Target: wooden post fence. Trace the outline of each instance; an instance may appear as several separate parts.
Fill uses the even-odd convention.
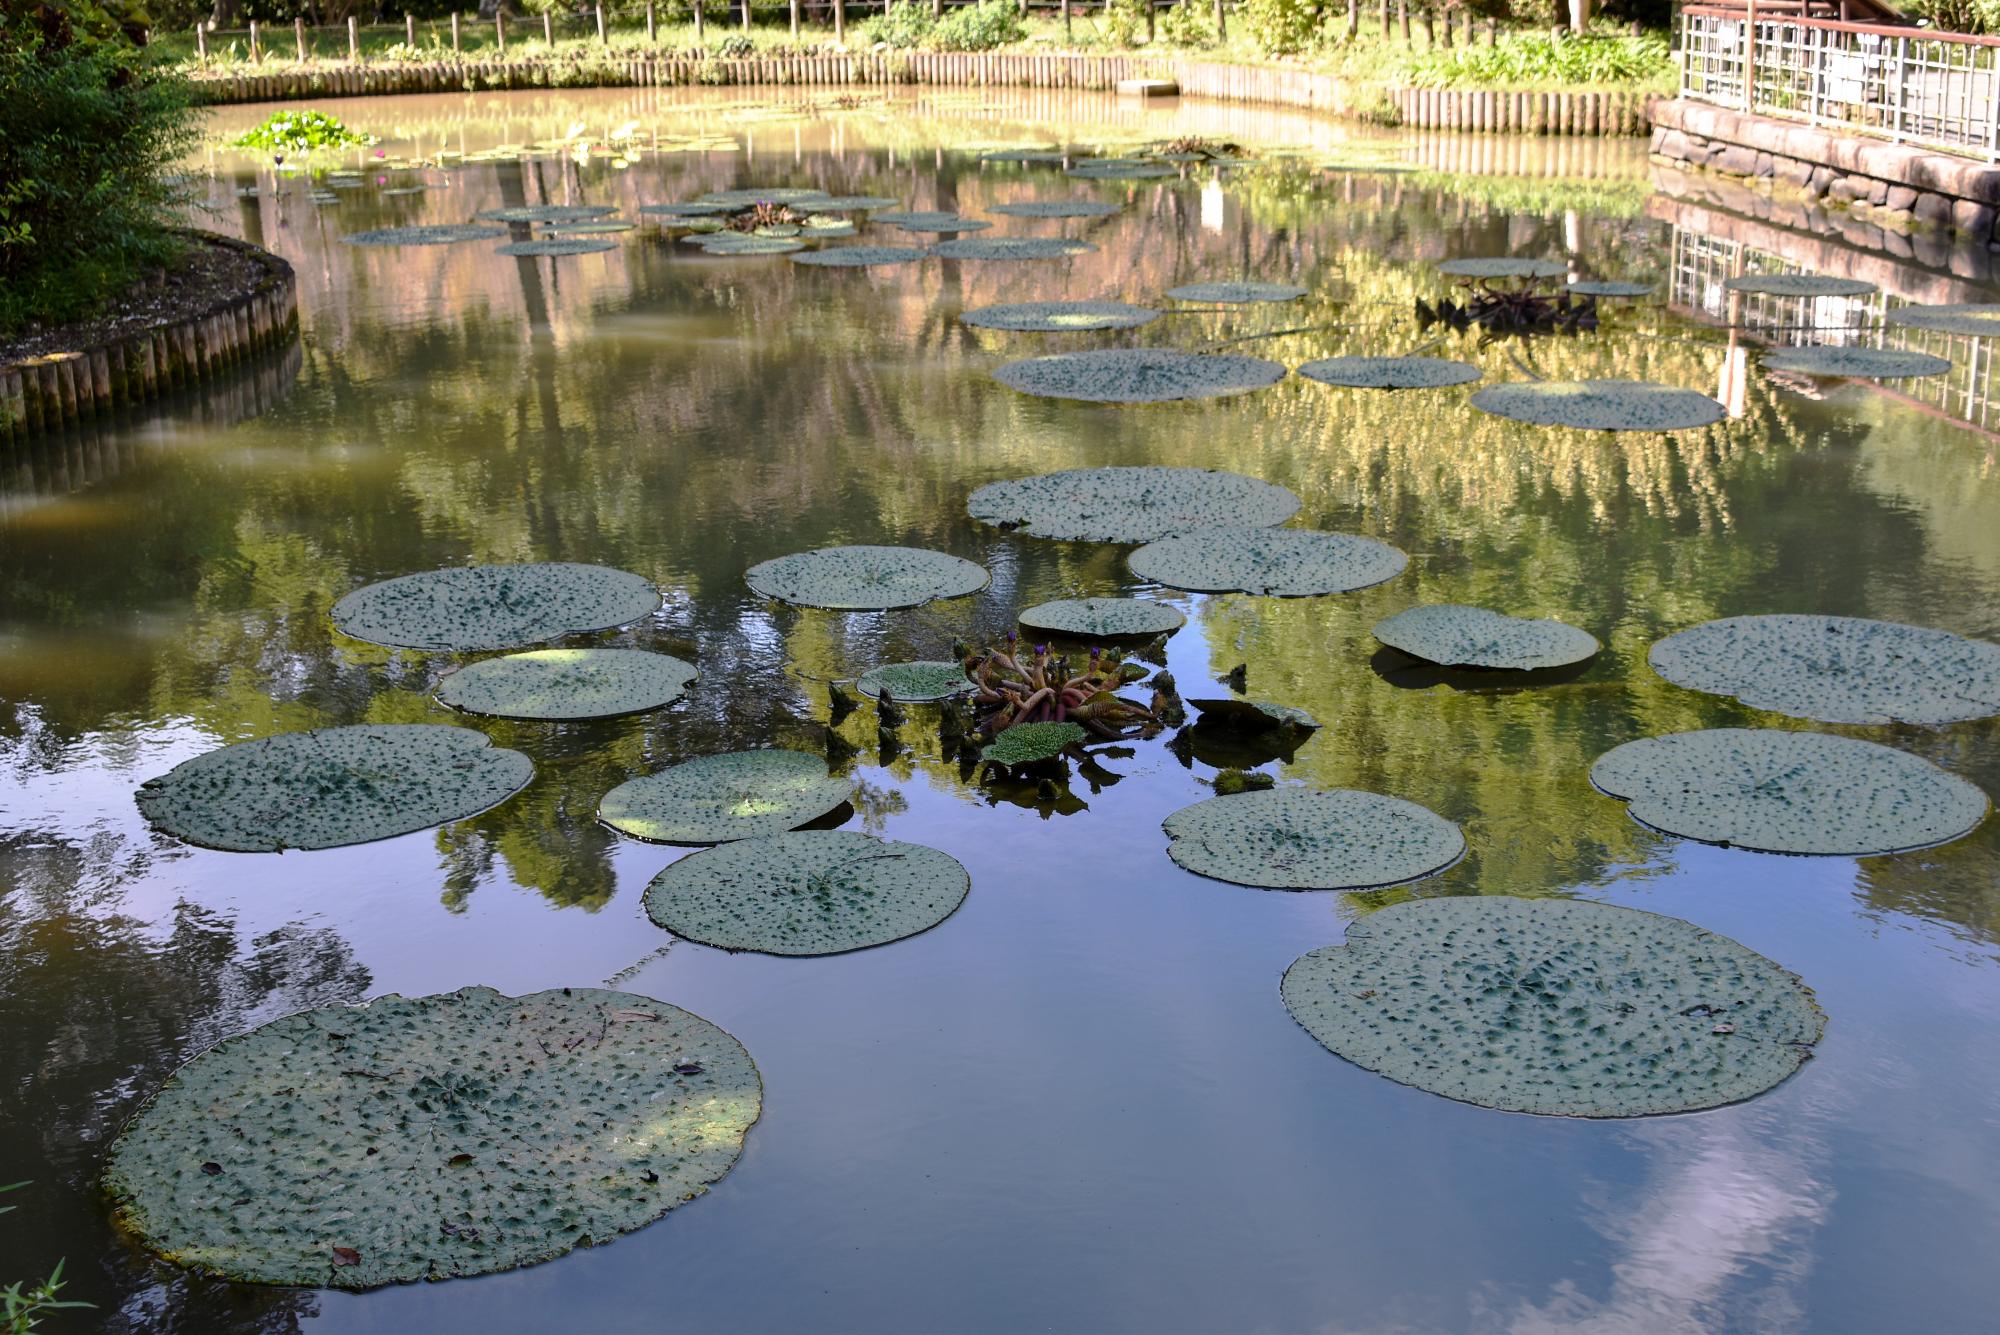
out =
[[[302,63],[306,62],[308,58],[308,50],[303,17],[294,17],[294,28],[296,55],[297,60]]]
[[[652,0],[648,0],[646,7],[646,25],[647,41],[649,45],[657,45],[656,7]]]
[[[358,61],[360,56],[358,37],[358,21],[356,16],[348,15],[347,22],[349,61]]]
[[[506,49],[506,16],[504,7],[496,9],[495,15],[495,28],[497,48],[499,53],[504,56]]]
[[[844,45],[845,35],[845,6],[846,0],[833,0],[833,8],[836,42]]]
[[[461,49],[460,34],[460,14],[455,10],[451,15],[451,26],[452,48],[454,55],[458,55]]]
[[[608,45],[608,33],[603,5],[599,3],[594,6],[597,34],[601,45]]]
[[[198,62],[205,65],[208,58],[206,24],[198,24],[196,31],[196,42]]]
[[[260,32],[258,20],[249,20],[249,42],[250,58],[253,64],[261,61],[260,39]]]
[[[406,13],[405,20],[406,40],[405,45],[413,50],[416,46],[416,36],[415,19],[413,14]]]
[[[1226,27],[1226,21],[1225,0],[1214,0],[1214,12],[1217,35],[1218,39],[1226,39],[1227,34]]]
[[[741,23],[742,31],[746,37],[750,34],[752,23],[751,0],[742,0]]]
[[[801,17],[800,12],[800,0],[790,0],[789,8],[790,26],[791,37],[796,41],[800,34]]]
[[[705,21],[705,0],[692,0],[691,6],[696,40],[698,44],[703,40]]]

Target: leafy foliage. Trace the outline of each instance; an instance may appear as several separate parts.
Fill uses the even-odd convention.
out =
[[[302,154],[324,149],[366,145],[374,142],[373,136],[352,129],[339,119],[324,112],[308,109],[279,111],[233,141],[235,146],[270,150],[274,152]]]
[[[906,49],[922,47],[928,43],[933,31],[934,21],[928,5],[908,0],[903,3],[889,3],[880,17],[872,17],[859,25],[859,35],[864,42],[885,44],[893,48]]]
[[[47,1278],[36,1284],[18,1281],[0,1290],[0,1335],[27,1335],[37,1329],[41,1315],[56,1310],[90,1308],[92,1303],[59,1300],[57,1295],[64,1286],[62,1278],[63,1263],[59,1261]],[[29,1185],[23,1181],[0,1186],[0,1194]],[[12,1206],[0,1206],[0,1214],[11,1212]]]
[[[1206,48],[1216,41],[1213,28],[1203,12],[1203,6],[1193,3],[1180,3],[1167,8],[1158,20],[1159,38],[1168,45],[1192,48]]]
[[[1319,0],[1248,0],[1243,6],[1243,20],[1251,39],[1260,50],[1271,55],[1295,55],[1319,43],[1332,17],[1333,9]]]
[[[1569,36],[1557,39],[1543,33],[1519,33],[1494,46],[1477,44],[1423,53],[1410,59],[1405,76],[1413,86],[1506,88],[1534,84],[1555,84],[1570,87],[1663,80],[1673,69],[1669,45],[1664,34]]]
[[[1023,40],[1025,29],[1012,0],[981,0],[978,4],[954,9],[935,26],[932,42],[938,49],[957,52],[986,51]]]

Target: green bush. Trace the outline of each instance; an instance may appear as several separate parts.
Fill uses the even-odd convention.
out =
[[[152,63],[114,31],[72,24],[65,12],[16,0],[0,0],[0,108],[5,108],[6,126],[0,137],[0,335],[33,321],[57,323],[87,316],[149,269],[172,260],[185,244],[173,226],[173,210],[187,200],[173,169],[198,141],[198,120],[185,81]]]
[[[1020,41],[1025,37],[1025,30],[1013,0],[980,0],[980,3],[951,10],[933,28],[932,44],[945,51],[972,52],[989,50]]]
[[[1197,0],[1182,0],[1167,9],[1159,20],[1159,35],[1164,42],[1178,47],[1206,48],[1216,41],[1214,31]]]
[[[1148,0],[1108,0],[1100,20],[1107,43],[1124,49],[1138,46],[1145,33]]]
[[[1944,31],[1981,35],[2000,32],[2000,0],[1909,0],[1899,5],[1901,12],[1913,19],[1928,19],[1934,28]]]
[[[1538,84],[1584,85],[1656,81],[1664,78],[1674,70],[1666,37],[1651,33],[1639,36],[1568,36],[1556,41],[1545,33],[1510,35],[1495,47],[1481,45],[1429,52],[1410,58],[1404,77],[1411,85],[1429,87],[1474,86],[1493,88]]]
[[[734,33],[723,37],[712,44],[712,52],[716,57],[724,59],[745,59],[755,54],[756,48],[754,41],[749,37],[741,33]]]
[[[1266,54],[1280,56],[1298,54],[1317,44],[1333,10],[1319,0],[1247,0],[1241,10],[1245,29],[1252,42]]]
[[[868,19],[857,27],[861,39],[868,44],[880,43],[899,49],[916,48],[927,44],[932,35],[935,22],[928,3],[910,2],[889,4],[883,14]]]

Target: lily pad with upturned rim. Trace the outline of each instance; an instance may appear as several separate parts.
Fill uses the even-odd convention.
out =
[[[513,243],[496,248],[496,254],[512,257],[563,257],[605,252],[618,249],[618,243],[600,238],[547,236],[528,241]]]
[[[920,703],[947,699],[969,692],[974,684],[966,677],[963,663],[921,660],[877,666],[856,679],[855,688],[861,694],[875,699],[886,691],[890,699],[897,702]]]
[[[1089,736],[1080,725],[1069,722],[1038,722],[1017,724],[1002,731],[981,749],[982,761],[1008,768],[1045,763],[1056,759],[1071,747],[1082,744]]]
[[[1458,360],[1420,356],[1378,357],[1364,356],[1343,356],[1309,362],[1298,367],[1296,372],[1305,378],[1337,387],[1393,390],[1445,388],[1476,382],[1484,375],[1478,367]]]
[[[1014,332],[1082,332],[1139,327],[1158,319],[1161,312],[1154,309],[1115,301],[1048,301],[997,305],[966,310],[959,315],[962,322],[973,327]]]
[[[1754,294],[1790,297],[1858,297],[1875,293],[1878,289],[1876,284],[1869,281],[1811,274],[1749,274],[1730,278],[1723,283],[1725,290]]]
[[[932,253],[942,259],[962,261],[1017,261],[1066,259],[1080,254],[1094,252],[1099,248],[1093,243],[1069,238],[1049,237],[998,237],[994,238],[972,238],[944,241],[933,247]]]
[[[1044,219],[1084,218],[1104,217],[1120,212],[1123,206],[1113,203],[1080,199],[1029,201],[988,206],[987,212],[1008,216]]]
[[[504,226],[456,225],[430,225],[384,228],[350,234],[341,239],[346,244],[362,246],[428,246],[505,238],[509,233]]]
[[[1565,276],[1568,271],[1568,264],[1562,260],[1536,259],[1517,257],[1464,257],[1441,262],[1437,267],[1440,273],[1455,277],[1479,279],[1548,279]]]
[[[1721,420],[1725,413],[1721,403],[1696,391],[1651,382],[1606,379],[1581,381],[1534,381],[1501,383],[1476,392],[1470,399],[1472,406],[1494,415],[1539,426],[1560,426],[1586,430],[1667,432],[1703,428]]]
[[[613,220],[554,225],[544,228],[540,234],[543,238],[556,238],[621,234],[635,229],[635,223]]]
[[[1567,289],[1571,294],[1603,299],[1618,299],[1637,298],[1651,295],[1655,290],[1653,285],[1634,282],[1586,280],[1570,283]]]
[[[1055,354],[1004,364],[993,373],[996,380],[1018,391],[1041,397],[1108,403],[1155,403],[1233,395],[1268,387],[1285,377],[1283,364],[1251,356],[1188,353],[1170,349],[1126,348]]]
[[[1599,653],[1602,644],[1586,631],[1552,619],[1518,618],[1480,607],[1452,604],[1436,604],[1413,607],[1379,622],[1372,628],[1375,639],[1412,657],[1443,666],[1527,672],[1560,667],[1587,660]]]
[[[698,234],[694,239],[704,253],[721,256],[758,256],[787,254],[804,249],[804,243],[794,238],[762,236],[731,232]]]
[[[1160,179],[1178,175],[1174,168],[1146,161],[1127,159],[1085,159],[1073,163],[1066,171],[1067,176],[1084,180],[1129,181]]]
[[[991,577],[983,566],[945,553],[906,547],[857,545],[816,549],[763,561],[746,571],[746,580],[757,594],[795,605],[836,610],[885,610],[918,606],[934,600],[966,596],[985,588]]]
[[[869,222],[886,224],[908,231],[927,233],[954,233],[986,230],[993,226],[991,222],[969,218],[953,213],[920,211],[888,211],[871,214]]]
[[[1082,639],[1108,639],[1169,634],[1185,625],[1185,616],[1172,607],[1148,600],[1128,598],[1086,598],[1049,601],[1024,610],[1018,615],[1020,624],[1035,630]]]
[[[1178,810],[1164,821],[1171,859],[1185,869],[1207,877],[1261,888],[1299,890],[1359,890],[1401,884],[1431,876],[1457,862],[1466,852],[1460,827],[1423,807],[1394,797],[1356,790],[1285,787],[1212,798]]]
[[[636,209],[639,214],[675,219],[718,218],[737,211],[739,206],[717,201],[700,200],[687,202],[644,205]]]
[[[864,267],[898,265],[922,260],[928,254],[923,248],[865,245],[850,245],[798,253],[791,257],[792,263],[820,267]]]
[[[1137,577],[1191,592],[1240,592],[1278,596],[1309,596],[1352,591],[1387,581],[1406,569],[1408,557],[1393,546],[1362,536],[1299,529],[1227,527],[1204,529],[1173,535],[1138,548],[1128,556],[1128,565]]]
[[[519,224],[585,222],[605,217],[618,212],[615,206],[545,205],[510,207],[480,211],[474,215],[477,220]]]
[[[350,637],[393,648],[466,651],[512,649],[549,641],[568,634],[609,629],[640,620],[658,609],[663,601],[657,588],[640,576],[601,566],[571,563],[528,563],[455,567],[398,577],[356,589],[335,602],[330,615],[335,628]]]
[[[616,786],[601,800],[598,815],[608,826],[640,839],[671,844],[712,844],[781,834],[830,814],[852,797],[853,781],[829,776],[824,757],[778,748],[705,755]]]
[[[1316,732],[1321,725],[1308,711],[1292,706],[1266,701],[1243,698],[1221,697],[1202,699],[1190,699],[1186,702],[1196,710],[1202,724],[1238,731],[1261,731],[1274,728]]]
[[[679,699],[698,675],[694,666],[670,655],[638,650],[614,648],[565,648],[530,651],[470,664],[443,677],[434,696],[441,704],[470,713],[507,718],[549,720],[607,718],[658,709]]]
[[[1966,337],[1985,337],[2000,336],[2000,304],[1984,303],[1963,303],[1932,306],[1905,306],[1888,311],[1885,318],[1889,324]]]
[[[1885,348],[1809,345],[1768,350],[1762,358],[1763,369],[1824,377],[1894,379],[1923,377],[1947,373],[1953,368],[1950,359],[1919,351]]]
[[[1129,466],[1066,470],[987,484],[974,491],[968,499],[968,513],[981,522],[1047,539],[1142,543],[1193,528],[1231,525],[1254,527],[1281,525],[1300,509],[1300,498],[1287,488],[1240,474],[1217,470],[1164,466]]]
[[[1308,288],[1293,284],[1247,281],[1220,281],[1188,284],[1169,289],[1165,295],[1174,300],[1204,304],[1249,304],[1289,302],[1307,296]]]

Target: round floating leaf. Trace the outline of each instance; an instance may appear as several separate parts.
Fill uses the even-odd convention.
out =
[[[939,243],[932,252],[940,258],[954,260],[1004,261],[1013,260],[1053,260],[1096,251],[1098,247],[1094,243],[1064,238],[1018,237],[1000,237],[951,240]]]
[[[903,702],[924,702],[942,700],[966,693],[972,688],[961,663],[937,661],[913,661],[879,666],[863,674],[856,682],[856,690],[872,698],[887,692],[891,700]]]
[[[918,261],[925,257],[926,251],[919,248],[886,246],[848,245],[792,255],[792,263],[823,267],[857,267],[894,265]]]
[[[557,720],[613,717],[660,708],[680,698],[698,675],[693,665],[664,654],[617,648],[542,649],[474,663],[445,676],[435,695],[441,704],[471,713],[509,718]]]
[[[1045,164],[1062,163],[1072,155],[1059,150],[1049,149],[1005,149],[983,153],[978,160],[984,163],[1028,163]]]
[[[567,562],[456,567],[399,577],[357,589],[336,602],[330,614],[335,628],[348,636],[389,647],[465,651],[511,649],[548,641],[571,633],[602,630],[628,624],[651,614],[663,603],[657,588],[639,576],[600,566]]]
[[[852,782],[829,776],[824,758],[783,749],[763,749],[699,757],[654,774],[632,779],[612,789],[600,802],[599,818],[617,830],[649,841],[682,844],[710,844],[782,834],[830,813],[850,799]]]
[[[1259,700],[1224,697],[1208,699],[1192,699],[1187,702],[1196,709],[1203,723],[1241,731],[1253,732],[1279,728],[1313,731],[1322,726],[1310,713],[1297,707]]]
[[[1654,290],[1654,285],[1634,282],[1589,280],[1569,283],[1568,291],[1575,295],[1599,298],[1636,298],[1650,295]]]
[[[808,239],[817,240],[855,235],[858,229],[852,221],[828,215],[811,215],[798,225],[798,234]]]
[[[1894,722],[1935,725],[2000,715],[2000,646],[1941,630],[1859,618],[1806,615],[1761,615],[1729,618],[1705,623],[1662,639],[1651,648],[1649,662],[1667,680],[1695,690],[1734,697],[1754,708],[1831,723],[1874,724]]]
[[[1872,294],[1878,290],[1876,284],[1863,280],[1808,274],[1751,274],[1728,279],[1723,285],[1727,290],[1748,293],[1792,297],[1854,297]]]
[[[785,834],[723,846],[684,858],[657,874],[645,891],[645,910],[656,924],[678,936],[711,946],[789,956],[829,955],[871,947],[918,934],[942,922],[959,907],[971,887],[966,869],[949,855],[924,845],[885,841],[860,833],[816,831]]]
[[[1309,289],[1298,285],[1262,282],[1204,282],[1178,286],[1167,291],[1166,296],[1176,300],[1205,304],[1238,304],[1287,302],[1304,297]]]
[[[547,237],[596,236],[617,234],[634,230],[635,224],[624,221],[597,221],[546,227],[540,235]]]
[[[893,225],[903,230],[931,233],[947,233],[984,230],[992,226],[990,222],[962,217],[955,213],[936,211],[885,211],[872,214],[868,221]]]
[[[1931,376],[1949,372],[1953,364],[1946,358],[1918,351],[1884,348],[1813,345],[1771,350],[1762,358],[1764,369],[1825,377],[1892,379]]]
[[[112,1147],[105,1180],[119,1220],[158,1254],[192,1271],[233,1281],[353,1289],[496,1272],[533,1264],[643,1226],[719,1181],[731,1169],[762,1106],[760,1076],[740,1042],[704,1019],[647,997],[572,987],[512,999],[484,987],[427,997],[384,996],[360,1007],[325,1007],[296,1013],[220,1043],[184,1066],[143,1106]]]
[[[562,237],[547,236],[533,240],[509,244],[496,249],[497,254],[514,257],[557,257],[606,252],[617,249],[618,243],[608,240],[583,237]]]
[[[1236,473],[1162,465],[1069,470],[988,484],[974,491],[968,501],[968,513],[982,522],[1048,539],[1118,542],[1143,542],[1193,528],[1235,525],[1250,527],[1282,524],[1299,510],[1301,500],[1289,489]]]
[[[820,200],[828,197],[822,189],[804,187],[764,187],[715,191],[702,195],[700,202],[724,205],[732,212],[761,203],[776,203],[799,204],[809,210]]]
[[[1655,383],[1625,380],[1510,382],[1475,392],[1470,401],[1474,407],[1498,416],[1541,426],[1563,426],[1589,430],[1626,430],[1667,432],[1705,427],[1722,419],[1723,405],[1699,392]]]
[[[1484,608],[1453,604],[1416,606],[1377,623],[1373,629],[1375,639],[1416,658],[1447,667],[1465,667],[1515,671],[1535,671],[1582,662],[1594,656],[1602,648],[1598,640],[1585,631],[1555,620],[1517,618]]]
[[[1134,550],[1127,562],[1137,577],[1191,592],[1241,592],[1282,596],[1306,596],[1350,591],[1379,584],[1400,574],[1407,564],[1407,555],[1389,545],[1367,537],[1310,530],[1222,526],[1170,536]]]
[[[1567,275],[1568,267],[1564,261],[1515,257],[1469,257],[1444,261],[1438,265],[1439,271],[1450,276],[1479,279],[1548,279]]]
[[[506,228],[460,224],[395,227],[354,233],[341,238],[347,244],[365,246],[426,246],[502,238],[508,234]]]
[[[474,816],[506,800],[530,781],[535,768],[522,753],[493,746],[487,735],[467,728],[433,725],[365,725],[280,734],[210,750],[139,786],[136,802],[147,819],[170,834],[201,847],[244,852],[323,849],[384,839]]]
[[[1455,863],[1466,851],[1459,826],[1416,804],[1374,793],[1345,789],[1323,790],[1288,787],[1212,798],[1175,811],[1163,824],[1172,841],[1168,854],[1178,865],[1203,876],[1261,888],[1356,890],[1398,884],[1427,877]]]
[[[716,255],[740,255],[749,256],[786,254],[804,249],[804,243],[794,238],[771,237],[732,232],[721,232],[697,236],[700,247],[705,253]]]
[[[1457,360],[1419,356],[1378,357],[1344,356],[1310,362],[1298,367],[1298,374],[1312,380],[1339,387],[1386,389],[1443,388],[1474,382],[1482,378],[1483,372],[1476,366]]]
[[[745,574],[749,585],[757,594],[795,605],[840,610],[875,610],[913,607],[937,599],[962,597],[983,589],[991,579],[984,567],[960,558],[931,550],[889,546],[842,546],[797,553],[759,563]]]
[[[1656,830],[1697,840],[1768,852],[1863,856],[1927,847],[1960,837],[1984,820],[1989,801],[1980,789],[1913,754],[1873,743],[1829,734],[1765,729],[1715,729],[1639,739],[1608,751],[1591,766],[1590,779],[1602,792],[1629,801],[1632,816]]]
[[[1117,403],[1162,402],[1236,394],[1267,387],[1283,378],[1286,369],[1278,362],[1247,356],[1188,353],[1165,349],[1135,348],[1055,354],[1006,364],[994,372],[995,379],[1021,392],[1046,397]]]
[[[1071,332],[1129,328],[1145,325],[1160,317],[1157,310],[1119,302],[1078,300],[1035,302],[989,306],[965,311],[960,316],[962,322],[975,327],[1018,332]]]
[[[1618,1117],[1687,1112],[1750,1099],[1782,1082],[1809,1058],[1826,1022],[1809,989],[1793,974],[1733,941],[1664,915],[1582,901],[1474,896],[1411,901],[1381,909],[1349,927],[1345,944],[1308,952],[1289,966],[1280,989],[1286,1008],[1312,1036],[1338,1056],[1402,1084],[1487,1108],[1552,1115]]]
[[[1147,600],[1127,598],[1087,598],[1049,601],[1024,610],[1019,615],[1020,624],[1039,631],[1088,640],[1157,635],[1174,632],[1185,624],[1185,617],[1174,608]]]
[[[1156,163],[1129,159],[1092,159],[1077,162],[1067,170],[1066,174],[1076,179],[1117,181],[1144,180],[1169,177],[1177,174],[1174,168]]]
[[[680,203],[657,204],[640,206],[637,211],[643,215],[661,216],[670,219],[685,219],[722,217],[738,210],[738,206],[723,202],[705,200]]]
[[[854,195],[850,196],[835,196],[813,197],[808,202],[808,206],[814,213],[857,212],[867,212],[889,208],[901,202],[895,198],[874,196]]]
[[[1931,306],[1905,306],[1889,311],[1886,316],[1888,324],[1968,337],[1986,337],[2000,335],[2000,304],[1980,304],[1975,303]]]
[[[507,223],[571,223],[588,221],[614,214],[617,210],[612,206],[546,205],[502,208],[477,212],[474,217],[480,220]]]
[[[988,212],[1008,216],[1049,219],[1054,218],[1086,218],[1107,216],[1121,211],[1122,206],[1112,203],[1080,199],[1033,201],[994,205],[989,207]]]
[[[1018,724],[1004,730],[981,750],[981,760],[1009,768],[1052,761],[1069,748],[1085,741],[1087,734],[1081,726],[1071,722],[1039,722]]]

